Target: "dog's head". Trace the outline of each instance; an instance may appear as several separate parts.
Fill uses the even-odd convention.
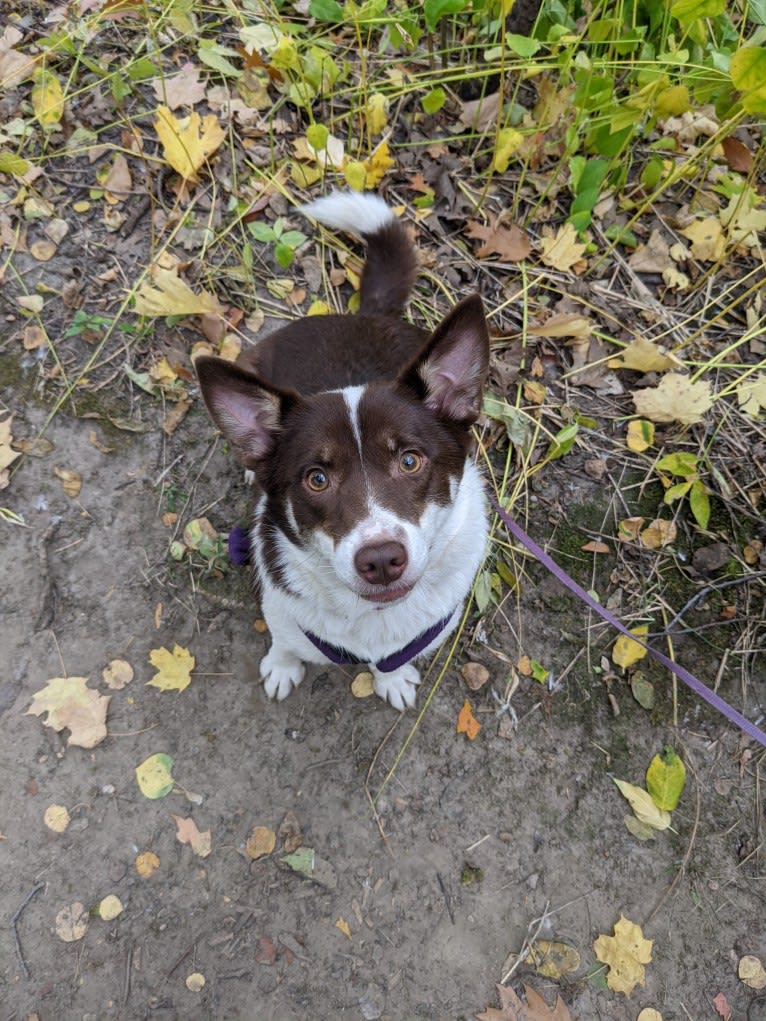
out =
[[[470,426],[479,414],[488,365],[489,347],[487,327],[480,298],[472,295],[449,313],[410,363],[395,378],[307,395],[274,387],[236,365],[212,357],[198,358],[196,368],[205,402],[212,417],[245,467],[253,470],[268,499],[269,515],[292,544],[311,555],[304,560],[307,569],[326,579],[334,576],[357,596],[380,604],[402,599],[416,584],[428,566],[429,550],[456,497],[470,445]],[[354,316],[345,317],[349,332],[355,328]]]

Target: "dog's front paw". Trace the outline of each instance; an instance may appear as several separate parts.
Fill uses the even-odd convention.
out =
[[[275,698],[280,701],[286,698],[302,681],[305,673],[305,668],[301,660],[292,653],[279,653],[273,647],[270,652],[262,659],[259,667],[261,676],[264,681],[264,690],[269,698]]]
[[[402,711],[406,708],[414,708],[416,697],[416,691],[421,679],[418,670],[410,664],[406,665],[392,672],[384,673],[374,670],[374,689],[377,695],[391,704],[395,709]]]

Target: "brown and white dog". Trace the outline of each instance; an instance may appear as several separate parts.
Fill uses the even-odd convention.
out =
[[[306,317],[275,331],[233,363],[210,357],[197,358],[196,367],[206,408],[244,466],[253,472],[259,488],[250,538],[251,556],[273,645],[259,666],[268,696],[284,699],[304,678],[304,663],[370,663],[376,693],[398,709],[413,705],[420,674],[410,661],[435,649],[456,626],[484,553],[487,527],[481,478],[472,460],[470,428],[479,413],[488,366],[489,338],[481,300],[476,294],[459,303],[431,334],[400,319],[416,273],[416,255],[408,234],[383,200],[376,195],[335,192],[304,207],[302,211],[325,225],[361,236],[367,244],[359,314]]]

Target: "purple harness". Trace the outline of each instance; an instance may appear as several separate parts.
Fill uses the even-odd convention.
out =
[[[433,625],[414,639],[399,651],[375,663],[375,668],[379,671],[385,673],[396,671],[411,660],[415,658],[427,648],[448,624],[453,615],[454,611]],[[329,644],[311,632],[303,630],[304,634],[313,645],[332,662],[338,665],[359,665],[369,661],[357,657],[344,648]]]

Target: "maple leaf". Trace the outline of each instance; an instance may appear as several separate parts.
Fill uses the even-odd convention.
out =
[[[679,232],[692,242],[691,249],[693,257],[701,261],[718,262],[724,255],[726,244],[721,222],[714,217],[709,217],[702,220],[697,220]]]
[[[567,223],[562,226],[554,237],[543,237],[540,242],[542,253],[541,259],[544,264],[563,272],[567,272],[582,259],[586,246],[576,241],[577,235],[571,224]]]
[[[200,71],[191,62],[187,61],[176,75],[168,78],[160,77],[153,79],[151,84],[158,101],[165,104],[170,110],[175,110],[181,106],[193,106],[205,98],[205,84],[199,79]]]
[[[465,733],[469,740],[473,741],[481,728],[481,724],[475,719],[470,703],[466,699],[458,715],[456,729],[456,733]]]
[[[638,414],[655,422],[670,422],[677,421],[685,425],[701,422],[705,413],[709,410],[713,402],[709,383],[705,380],[692,381],[689,377],[678,373],[667,373],[656,388],[647,388],[632,392],[632,398]]]
[[[677,528],[674,522],[670,520],[656,518],[640,533],[640,539],[643,546],[649,549],[656,549],[664,547],[670,544],[675,540],[677,533]]]
[[[364,185],[366,189],[370,190],[376,187],[383,178],[388,170],[395,165],[395,160],[391,157],[389,147],[387,142],[383,141],[376,148],[367,160],[364,161],[365,175],[365,181]]]
[[[6,488],[9,483],[9,478],[8,467],[20,456],[19,452],[12,450],[10,445],[12,440],[11,427],[13,415],[11,415],[0,421],[0,489]]]
[[[615,664],[623,668],[629,667],[647,655],[647,650],[644,646],[627,636],[621,634],[616,641],[612,653],[612,659]],[[631,630],[631,634],[644,639],[648,633],[648,625],[641,625]]]
[[[146,281],[135,294],[135,311],[140,315],[159,317],[210,313],[223,315],[223,308],[215,296],[207,292],[203,291],[198,295],[179,277],[175,269],[166,269],[155,265],[152,269],[153,286]]]
[[[521,1000],[510,986],[496,985],[501,1008],[488,1008],[481,1013],[475,1015],[477,1021],[571,1021],[571,1016],[564,1002],[558,996],[553,1007],[549,1007],[541,995],[530,986],[524,985],[526,1004]]]
[[[496,219],[491,225],[484,225],[474,221],[468,221],[464,232],[468,237],[481,240],[483,244],[474,252],[478,258],[486,258],[492,254],[496,254],[511,262],[518,262],[529,256],[531,249],[531,244],[528,237],[521,229],[514,225],[509,228],[500,225]]]
[[[162,691],[176,691],[181,692],[187,688],[191,680],[190,674],[195,665],[195,657],[186,649],[176,644],[172,653],[163,647],[151,651],[149,658],[152,665],[156,667],[158,671],[150,680],[146,682],[148,686],[153,686]]]
[[[759,373],[758,377],[753,381],[741,383],[737,388],[737,399],[742,411],[755,419],[761,410],[766,410],[766,373]],[[2,467],[2,439],[0,435],[0,467]],[[2,483],[0,479],[0,488],[2,488]]]
[[[195,182],[199,179],[197,172],[212,153],[217,150],[227,135],[214,114],[209,114],[202,118],[197,112],[192,112],[188,118],[179,119],[165,106],[161,105],[157,107],[154,125],[168,163],[177,171],[184,181]]]
[[[111,696],[102,696],[98,692],[87,687],[87,678],[83,677],[53,678],[41,691],[33,695],[33,701],[26,714],[39,716],[46,711],[49,715],[44,723],[58,732],[66,728],[71,732],[67,744],[87,748],[93,748],[107,737],[106,716]]]
[[[203,858],[208,856],[211,852],[212,847],[211,838],[211,830],[200,832],[192,817],[185,818],[170,813],[177,826],[176,838],[183,844],[188,844],[195,855]]]
[[[653,941],[645,938],[639,926],[621,915],[614,927],[614,936],[600,935],[594,943],[594,951],[598,960],[609,965],[607,984],[610,989],[630,995],[636,985],[645,985],[645,965],[651,962]]]

